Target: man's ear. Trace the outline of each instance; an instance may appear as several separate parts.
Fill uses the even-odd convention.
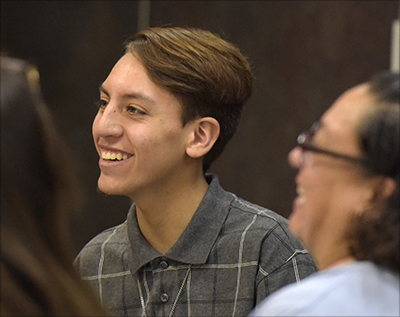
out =
[[[189,144],[186,149],[187,156],[194,158],[198,158],[203,156],[209,152],[217,140],[219,136],[220,132],[220,127],[219,122],[215,119],[211,117],[203,117],[195,120],[193,130],[190,136]]]

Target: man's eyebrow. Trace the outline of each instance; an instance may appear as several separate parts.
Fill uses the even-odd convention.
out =
[[[151,97],[146,95],[139,92],[134,92],[136,93],[126,93],[122,95],[122,99],[135,99],[140,100],[154,104],[155,102]],[[104,88],[102,84],[99,87],[100,92],[102,92],[108,96],[110,96],[110,95],[106,89]]]
[[[109,94],[105,88],[104,88],[102,84],[100,84],[99,87],[99,91],[105,93],[108,97],[109,95]]]

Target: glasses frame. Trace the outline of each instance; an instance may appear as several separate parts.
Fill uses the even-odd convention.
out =
[[[315,134],[319,128],[319,123],[315,122],[308,131],[303,132],[298,135],[297,139],[297,143],[300,148],[305,152],[306,151],[313,152],[329,156],[335,158],[345,160],[353,163],[362,165],[366,167],[366,160],[362,158],[359,158],[348,155],[342,154],[332,151],[322,149],[311,144],[313,138]]]

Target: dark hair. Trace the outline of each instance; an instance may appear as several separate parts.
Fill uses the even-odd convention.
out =
[[[97,300],[72,266],[73,261],[72,246],[67,225],[69,213],[77,207],[78,182],[71,167],[70,155],[55,128],[50,114],[41,97],[37,69],[25,61],[13,58],[2,56],[1,61],[1,280],[1,315],[14,316],[32,315],[36,316],[79,315],[106,315]]]
[[[239,119],[244,105],[251,95],[252,91],[252,77],[251,68],[246,58],[237,47],[218,36],[206,30],[192,28],[170,27],[150,28],[140,32],[126,42],[126,52],[135,53],[146,69],[153,82],[172,93],[182,103],[182,119],[183,125],[190,121],[199,117],[213,117],[220,123],[220,135],[214,146],[204,157],[203,168],[205,172],[219,156],[237,129]]]
[[[362,151],[368,166],[368,172],[377,175],[384,175],[395,180],[396,188],[392,195],[383,203],[374,210],[368,210],[356,220],[351,239],[351,251],[358,260],[370,260],[378,264],[384,265],[396,271],[400,271],[400,227],[399,223],[400,213],[399,194],[400,174],[400,92],[400,82],[398,73],[382,72],[374,77],[369,83],[369,90],[375,98],[375,103],[372,110],[361,122],[358,133]]]

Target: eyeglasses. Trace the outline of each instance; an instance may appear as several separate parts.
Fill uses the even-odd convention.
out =
[[[309,131],[303,132],[297,137],[297,142],[300,147],[304,152],[306,151],[313,152],[329,156],[335,158],[346,160],[353,163],[360,164],[364,166],[366,165],[365,159],[355,157],[338,153],[331,151],[319,148],[313,145],[312,144],[312,140],[315,134],[319,128],[319,123],[315,122],[312,126]]]

